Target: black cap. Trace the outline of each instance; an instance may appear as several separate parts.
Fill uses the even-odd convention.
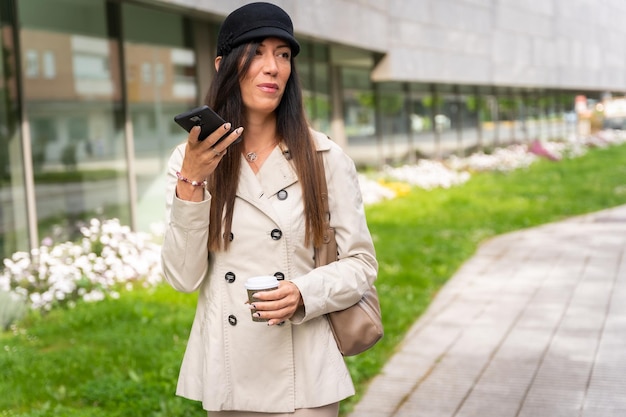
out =
[[[276,37],[287,41],[290,45],[294,57],[300,52],[300,46],[294,37],[292,21],[288,14],[281,8],[273,4],[262,2],[257,2],[245,5],[235,10],[226,17],[219,31],[217,43],[217,56],[224,56],[229,54],[233,48],[242,44],[258,39],[264,39],[270,37]]]

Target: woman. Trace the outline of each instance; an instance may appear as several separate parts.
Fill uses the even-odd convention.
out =
[[[178,382],[177,395],[201,401],[209,416],[255,416],[260,415],[337,417],[340,400],[354,394],[352,381],[324,314],[346,308],[358,301],[376,278],[377,266],[373,244],[367,227],[354,163],[331,140],[307,126],[294,58],[300,52],[289,16],[279,7],[266,3],[252,3],[231,12],[220,29],[215,65],[217,72],[207,96],[207,104],[229,122],[201,142],[194,127],[185,143],[176,148],[169,161],[167,203],[168,225],[161,255],[166,280],[176,289],[185,292],[200,291],[196,313]],[[340,261],[314,269],[314,247],[322,242],[323,207],[320,196],[320,180],[325,173],[328,186],[331,225],[335,227]],[[280,280],[278,289],[257,294],[254,304],[247,305],[246,278],[272,274]],[[213,148],[213,144],[232,126],[239,127]],[[250,309],[267,322],[253,322]],[[319,164],[317,154],[323,155],[323,166]]]

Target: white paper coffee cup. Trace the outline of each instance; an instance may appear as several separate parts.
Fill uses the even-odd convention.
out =
[[[244,284],[248,295],[248,299],[251,305],[258,300],[253,298],[253,294],[262,291],[266,291],[273,290],[278,288],[278,279],[274,276],[256,276],[248,279]],[[254,316],[257,310],[253,309],[251,311],[252,319],[253,321],[262,322],[267,321],[267,319],[259,318]]]

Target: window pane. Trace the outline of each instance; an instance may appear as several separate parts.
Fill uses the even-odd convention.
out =
[[[124,32],[127,36],[124,46],[127,78],[126,78],[130,112],[133,125],[133,136],[138,190],[137,225],[139,230],[148,231],[152,225],[164,221],[164,187],[167,162],[173,148],[186,139],[186,133],[172,121],[174,116],[195,106],[198,96],[196,74],[196,56],[185,30],[191,25],[189,21],[180,16],[133,5],[124,5],[122,11]]]
[[[497,128],[498,112],[497,98],[492,89],[484,87],[486,88],[479,88],[479,98],[477,104],[480,113],[481,125],[481,145],[489,147],[497,143],[498,141],[498,132]]]
[[[371,84],[369,76],[369,69],[353,68],[342,68],[342,80],[344,99],[344,111],[345,129],[350,145],[355,145],[367,143],[372,143],[375,137],[375,106],[373,86]]]
[[[50,51],[45,51],[43,54],[43,74],[44,78],[52,79],[56,77],[56,68],[55,57],[54,52]]]
[[[313,66],[315,85],[315,116],[312,120],[313,126],[317,129],[324,132],[330,132],[331,103],[329,73],[329,65],[327,61],[319,62],[315,61]]]
[[[129,223],[129,200],[124,136],[121,127],[121,96],[119,71],[114,71],[119,59],[116,40],[109,37],[105,1],[45,0],[20,0],[21,42],[23,54],[25,108],[29,122],[35,180],[38,222],[40,239],[50,236],[57,240],[70,238],[77,233],[81,222],[93,217],[118,218],[124,223]]]
[[[26,202],[25,198],[23,156],[20,137],[18,113],[17,74],[15,58],[16,54],[15,46],[11,32],[12,28],[10,4],[0,4],[0,62],[5,64],[0,66],[0,257],[10,257],[13,252],[29,250],[26,211]]]
[[[327,54],[327,46],[323,45],[316,45],[314,46],[304,40],[301,44],[301,52],[298,56],[297,61],[297,69],[303,89],[303,97],[308,118],[312,126],[316,129],[323,132],[330,133],[330,95],[329,72],[329,66]]]
[[[430,87],[424,84],[411,84],[409,87],[410,91],[409,98],[409,115],[411,148],[414,148],[420,154],[433,154],[435,150],[434,128],[432,122],[434,109],[433,108],[434,101]]]
[[[402,157],[408,153],[407,147],[408,129],[409,126],[406,105],[406,95],[402,84],[389,82],[387,83],[380,83],[377,85],[378,93],[378,106],[380,126],[380,130],[384,147],[382,151],[386,158],[395,158]]]

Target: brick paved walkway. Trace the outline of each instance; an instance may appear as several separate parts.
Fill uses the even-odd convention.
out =
[[[424,315],[415,323],[397,352],[374,380],[350,417],[626,417],[626,205],[615,208],[497,237],[483,244],[472,258],[450,279]]]

